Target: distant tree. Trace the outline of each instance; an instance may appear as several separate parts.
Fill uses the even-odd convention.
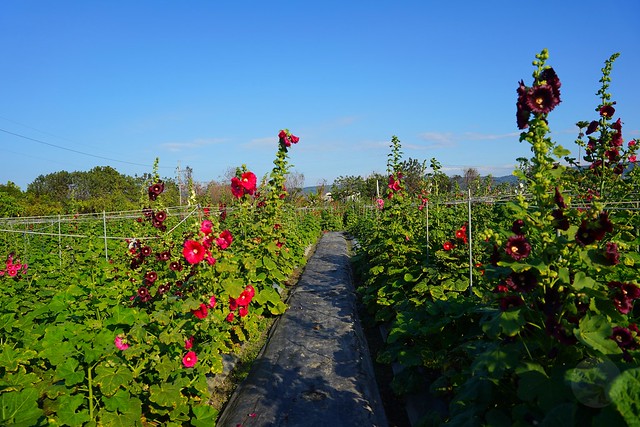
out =
[[[480,186],[481,177],[477,169],[469,167],[465,169],[463,175],[463,185],[464,183],[463,189],[467,189],[471,188],[475,192]]]
[[[424,187],[424,183],[426,171],[426,161],[421,162],[416,159],[410,158],[407,160],[400,162],[399,168],[403,175],[406,189],[409,194],[419,194]]]
[[[433,157],[430,162],[430,166],[432,171],[426,174],[427,184],[427,189],[429,193],[435,196],[439,196],[449,194],[453,189],[453,180],[448,177],[442,170],[441,164]]]
[[[361,196],[365,187],[364,186],[365,180],[360,176],[339,176],[334,181],[332,185],[331,193],[333,200],[345,200],[354,197]]]
[[[379,197],[385,197],[388,183],[388,176],[384,174],[374,172],[365,178],[364,187],[362,191],[362,196],[368,200]]]
[[[305,181],[305,178],[303,173],[296,171],[291,171],[287,174],[285,183],[287,190],[288,194],[288,198],[292,201],[299,200],[303,195],[303,189]]]

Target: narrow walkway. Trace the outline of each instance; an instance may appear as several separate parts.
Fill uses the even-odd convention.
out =
[[[377,386],[367,345],[358,317],[346,241],[342,233],[333,232],[324,234],[289,300],[289,309],[275,324],[265,348],[254,364],[246,380],[238,387],[228,403],[217,425],[222,427],[281,426],[366,427],[373,426],[386,427],[387,423]]]

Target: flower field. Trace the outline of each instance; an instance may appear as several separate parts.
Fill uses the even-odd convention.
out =
[[[520,186],[506,194],[489,180],[475,180],[465,189],[444,190],[445,176],[434,158],[431,172],[409,187],[399,139],[393,136],[387,165],[388,181],[384,194],[373,200],[335,202],[332,209],[302,209],[285,202],[289,152],[300,139],[287,130],[280,131],[273,171],[262,182],[243,165],[229,183],[234,202],[228,205],[200,207],[193,196],[186,207],[164,206],[165,184],[154,169],[139,211],[0,220],[1,287],[0,328],[0,425],[215,426],[219,409],[210,404],[210,376],[223,372],[223,356],[241,352],[243,344],[260,338],[272,319],[286,311],[286,294],[295,270],[305,264],[305,251],[325,229],[343,227],[358,239],[354,264],[362,304],[386,336],[376,361],[398,367],[391,386],[399,396],[426,389],[448,409],[424,415],[420,425],[491,426],[532,425],[640,425],[640,350],[638,266],[640,262],[640,175],[635,166],[637,143],[623,138],[623,123],[608,87],[617,53],[604,63],[594,116],[578,122],[577,142],[585,155],[579,159],[551,139],[548,119],[561,104],[561,78],[550,68],[546,49],[535,57],[531,82],[520,81],[513,89],[520,143],[530,145],[531,155],[515,172]]]
[[[577,143],[584,148],[584,159],[570,159],[570,152],[550,139],[548,118],[560,102],[561,81],[547,61],[546,49],[535,57],[532,83],[520,82],[516,89],[516,124],[521,131],[520,141],[531,146],[532,157],[516,171],[523,190],[503,203],[488,184],[474,188],[474,203],[462,193],[456,198],[438,193],[438,170],[424,182],[424,193],[414,195],[405,190],[400,141],[394,136],[388,163],[389,180],[385,196],[377,201],[375,215],[346,214],[347,227],[361,243],[355,266],[361,279],[359,290],[367,309],[387,333],[383,349],[377,355],[378,362],[401,365],[391,385],[398,394],[410,394],[427,386],[435,397],[445,403],[448,410],[425,415],[421,425],[639,425],[640,341],[636,301],[640,296],[638,281],[640,216],[638,212],[639,173],[635,166],[637,142],[623,140],[621,119],[615,115],[615,102],[608,90],[615,54],[605,64],[598,94],[600,102],[592,120],[580,122]]]
[[[209,404],[211,390],[207,378],[223,371],[223,354],[237,354],[246,341],[254,340],[264,333],[269,320],[285,311],[284,299],[293,271],[305,263],[305,249],[320,236],[322,220],[320,211],[294,209],[284,203],[288,150],[299,139],[285,130],[279,134],[275,166],[266,181],[260,184],[252,172],[240,169],[230,183],[235,202],[233,206],[166,208],[162,202],[164,184],[156,174],[149,184],[144,205],[138,212],[28,219],[20,222],[4,221],[0,250],[8,256],[0,271],[2,306],[0,310],[1,349],[0,424],[20,426],[55,425],[147,425],[214,426],[219,410]]]

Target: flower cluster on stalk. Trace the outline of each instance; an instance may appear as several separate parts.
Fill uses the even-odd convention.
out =
[[[553,68],[547,67],[540,72],[531,87],[525,85],[523,80],[520,81],[517,90],[518,96],[516,105],[517,109],[516,115],[518,128],[525,129],[529,127],[529,121],[532,114],[537,115],[546,115],[556,107],[561,102],[560,97],[560,91],[561,83]]]
[[[0,270],[0,277],[4,276],[14,278],[19,278],[22,274],[26,274],[28,268],[27,263],[23,263],[18,259],[14,259],[15,253],[10,253],[7,257],[5,264],[5,268]]]

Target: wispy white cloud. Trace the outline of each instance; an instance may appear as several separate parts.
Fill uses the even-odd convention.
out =
[[[200,138],[191,141],[179,142],[172,142],[161,144],[162,148],[172,152],[180,152],[202,147],[204,146],[220,144],[226,142],[226,139],[222,138]]]
[[[519,137],[520,133],[514,132],[503,134],[494,134],[490,133],[486,134],[484,133],[470,132],[466,132],[460,135],[460,139],[467,140],[489,140],[508,139],[516,137]]]
[[[245,143],[239,144],[244,148],[272,148],[275,150],[277,147],[278,140],[277,137],[270,136],[266,137],[254,138],[249,141]]]
[[[419,138],[429,143],[428,145],[424,146],[418,146],[410,147],[415,149],[438,148],[451,147],[456,145],[455,142],[456,139],[454,134],[450,132],[424,132],[419,134]]]

